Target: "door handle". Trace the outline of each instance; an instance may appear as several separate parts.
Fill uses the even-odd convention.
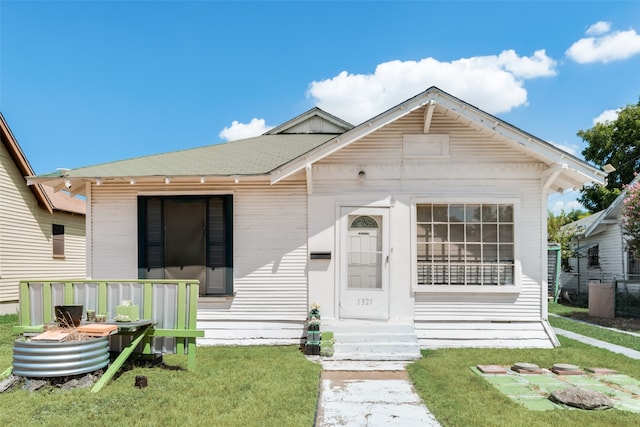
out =
[[[390,263],[389,262],[389,255],[387,255],[385,261],[386,264]]]

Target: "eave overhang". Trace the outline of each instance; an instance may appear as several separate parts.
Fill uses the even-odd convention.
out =
[[[22,176],[33,175],[33,170],[14,136],[11,131],[2,114],[0,114],[0,130],[2,137],[2,141],[5,145],[12,159],[22,175]],[[45,209],[52,215],[54,211],[54,207],[52,202],[47,195],[44,190],[40,185],[36,185],[30,187],[39,205]]]

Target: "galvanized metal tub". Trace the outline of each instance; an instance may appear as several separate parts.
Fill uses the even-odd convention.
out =
[[[91,372],[105,367],[109,361],[109,342],[108,337],[98,337],[92,339],[81,341],[58,342],[44,341],[14,341],[13,354],[13,374],[20,376],[37,378],[71,376]]]

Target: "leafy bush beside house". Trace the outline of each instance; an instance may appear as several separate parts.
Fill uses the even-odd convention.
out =
[[[627,237],[627,243],[629,251],[633,253],[636,258],[640,257],[640,181],[636,178],[627,188],[627,192],[624,201],[623,231]]]

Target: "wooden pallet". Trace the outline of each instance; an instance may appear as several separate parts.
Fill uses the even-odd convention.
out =
[[[118,326],[109,324],[99,323],[90,324],[82,325],[77,328],[78,331],[91,336],[106,336],[110,335],[114,333],[118,330]]]

